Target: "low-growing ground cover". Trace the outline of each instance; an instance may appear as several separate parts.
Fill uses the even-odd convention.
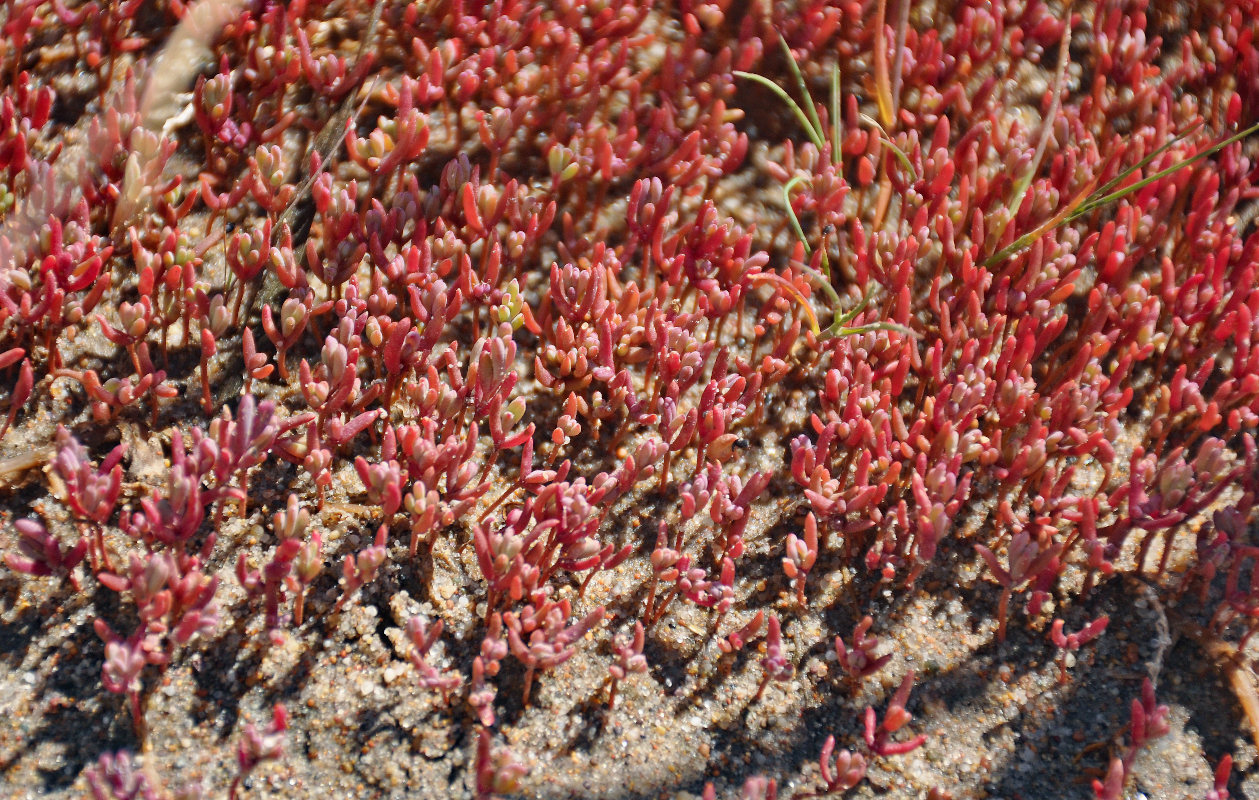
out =
[[[1253,3],[1043,2],[347,2],[9,0],[0,12],[0,472],[5,510],[0,540],[0,782],[29,796],[165,797],[260,796],[812,797],[1208,797],[1245,796],[1259,711],[1249,644],[1259,618],[1255,578],[1259,407],[1258,9]]]

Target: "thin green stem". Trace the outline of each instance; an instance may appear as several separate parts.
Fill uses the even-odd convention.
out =
[[[900,164],[911,177],[913,182],[917,182],[919,177],[910,160],[903,150],[896,145],[884,127],[875,119],[862,112],[859,116],[861,120],[878,131],[885,143],[893,152]]]
[[[790,108],[814,145],[822,152],[829,136],[832,165],[842,165],[841,76],[838,64],[832,66],[829,111],[829,132],[822,124],[802,73],[786,41],[780,35],[779,40],[799,92],[805,102],[804,108],[782,87],[760,75],[743,71],[733,71],[735,76],[753,81],[768,89]],[[842,300],[829,278],[802,261],[792,265],[815,282],[829,300],[833,321],[824,331],[820,331],[807,300],[792,288],[789,292],[805,307],[814,331],[824,337],[857,335],[878,330],[896,331],[909,336],[918,335],[905,326],[890,322],[878,322],[855,326],[847,325],[869,305],[872,296],[867,292],[853,309],[840,313]],[[804,175],[796,175],[782,186],[782,199],[793,233],[802,244],[806,253],[813,252],[790,200],[792,191],[809,178]],[[862,113],[859,119],[876,129],[912,180],[918,182],[919,176],[908,156],[894,142],[881,123]],[[773,282],[785,291],[791,288],[780,276],[768,274],[753,275],[753,283]],[[829,273],[829,263],[824,240],[821,255],[823,268]],[[885,85],[879,95],[881,112],[891,110],[883,107],[888,93]],[[886,63],[883,63],[883,78],[886,85]]]
[[[871,299],[871,293],[867,290],[859,303],[847,312],[837,316],[834,322],[834,325],[845,326],[868,306]]]
[[[877,322],[854,327],[838,326],[833,325],[825,331],[824,335],[842,336],[857,335],[872,331],[885,330],[899,332],[907,336],[917,338],[918,334],[907,327],[894,322]]]
[[[804,246],[806,254],[812,252],[792,205],[790,194],[795,187],[807,179],[802,175],[797,175],[792,178],[782,187],[783,203],[794,233]]]
[[[754,81],[775,93],[779,98],[791,108],[808,134],[811,140],[820,150],[825,142],[820,138],[801,108],[783,88],[763,76],[739,70],[734,70],[733,74],[738,77]]]
[[[842,148],[841,100],[841,77],[838,62],[832,67],[829,122],[831,129],[832,150],[831,152],[833,165],[840,166],[842,162]]]
[[[1103,186],[1093,191],[1075,210],[1063,215],[1061,219],[1048,228],[1041,226],[1031,232],[1020,237],[984,262],[984,266],[991,266],[1019,252],[1045,233],[1119,200],[1155,182],[1195,163],[1246,137],[1259,132],[1259,122],[1184,160],[1180,161],[1122,189],[1112,190],[1130,176],[1150,163],[1159,155],[1171,148],[1199,126],[1194,126],[1160,147],[1133,167],[1127,169]]]
[[[1202,126],[1203,122],[1198,122],[1156,149],[1136,164],[1122,171],[1109,181],[1094,191],[1092,195],[1096,196],[1109,193],[1131,175],[1145,167],[1160,155],[1173,147]]]
[[[1120,199],[1186,167],[1191,165],[1250,135],[1259,132],[1259,123],[1254,125],[1183,161],[1179,162],[1127,187],[1087,201],[1074,213],[1068,217],[1067,221],[1071,221],[1098,208]]]
[[[796,82],[798,90],[805,101],[805,109],[815,134],[814,141],[820,150],[822,146],[821,142],[825,140],[825,131],[818,117],[815,106],[802,74],[791,50],[784,38],[779,34],[779,41],[787,60],[789,67]]]
[[[798,268],[817,282],[832,303],[832,312],[836,309],[842,300],[830,282],[826,278],[804,262],[800,262],[793,265],[793,268]]]

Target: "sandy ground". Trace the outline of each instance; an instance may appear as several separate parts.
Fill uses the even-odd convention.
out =
[[[995,588],[982,582],[975,558],[948,551],[912,592],[891,591],[825,555],[810,578],[816,588],[807,614],[792,611],[783,636],[798,672],[795,681],[772,685],[753,703],[761,675],[757,652],[720,653],[708,614],[678,604],[647,640],[648,673],[625,681],[616,709],[607,710],[604,691],[609,645],[580,647],[574,659],[536,681],[532,704],[521,709],[522,670],[508,658],[499,682],[499,743],[508,745],[530,769],[519,796],[545,798],[641,798],[698,796],[707,780],[729,797],[754,773],[778,778],[784,797],[818,788],[816,758],[827,735],[856,750],[866,706],[882,711],[906,670],[917,671],[908,731],[928,734],[926,746],[903,757],[875,760],[866,781],[849,796],[915,798],[937,785],[959,798],[1085,798],[1122,737],[1143,677],[1156,674],[1160,701],[1171,705],[1172,733],[1141,754],[1131,797],[1203,798],[1219,757],[1235,754],[1234,796],[1258,796],[1249,775],[1256,756],[1237,702],[1210,659],[1186,636],[1160,645],[1160,610],[1132,579],[1117,579],[1094,590],[1088,614],[1110,614],[1110,632],[1071,660],[1067,683],[1059,683],[1057,657],[1041,618],[1029,626],[1016,609],[1007,642],[996,642]],[[272,645],[231,573],[232,564],[217,562],[224,619],[250,619],[246,626],[223,624],[209,642],[180,649],[166,673],[146,673],[148,737],[143,763],[170,788],[199,778],[211,797],[222,796],[235,771],[234,748],[244,722],[265,723],[272,703],[283,702],[291,714],[289,756],[261,768],[244,784],[246,797],[470,797],[475,735],[470,711],[416,686],[401,627],[414,614],[446,619],[447,632],[434,663],[442,667],[467,664],[479,643],[473,603],[461,588],[473,583],[476,568],[463,535],[441,539],[432,557],[407,564],[404,536],[397,539],[385,574],[340,614],[330,613],[339,593],[330,570],[313,586],[306,625]],[[123,699],[100,689],[103,645],[91,628],[94,616],[122,613],[109,590],[79,594],[5,571],[0,577],[0,777],[14,798],[83,796],[83,769],[102,752],[137,747]],[[791,522],[790,504],[767,503],[748,528],[748,574],[765,574],[719,628],[722,637],[751,619],[750,607],[791,611],[795,603],[767,543],[776,527]],[[613,573],[597,577],[578,609],[607,604],[610,631],[625,630],[644,598],[633,593],[649,569],[649,544]],[[841,678],[830,642],[867,613],[894,660],[858,687]],[[319,521],[333,553],[358,549],[370,535],[370,520],[340,510],[335,496]],[[268,543],[255,517],[226,523],[220,541],[262,556]],[[631,497],[613,518],[631,532],[652,516],[651,502]],[[255,492],[260,505],[280,502],[292,472],[282,469]],[[11,490],[17,504],[43,494],[36,470]],[[1063,608],[1069,631],[1087,621],[1080,609]]]

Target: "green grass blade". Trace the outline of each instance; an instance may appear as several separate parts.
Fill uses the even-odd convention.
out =
[[[841,299],[828,278],[819,273],[810,266],[802,262],[798,262],[792,266],[799,269],[817,283],[832,304],[829,310],[834,314],[836,309],[841,304]],[[834,327],[834,322],[831,327]]]
[[[1087,201],[1075,213],[1068,217],[1067,222],[1076,219],[1096,209],[1114,202],[1155,182],[1195,163],[1246,137],[1259,131],[1259,123],[1258,123],[1220,142],[1213,146],[1129,186]],[[1096,194],[1102,194],[1100,189]]]
[[[804,176],[798,175],[789,180],[782,188],[783,203],[794,232],[798,239],[804,246],[806,254],[812,251],[805,236],[800,223],[792,205],[790,194],[797,185],[806,180]]]
[[[918,338],[918,334],[908,327],[893,322],[878,322],[852,327],[841,326],[828,328],[824,333],[828,333],[834,336],[842,336],[859,335],[869,332],[883,330],[896,331],[913,338]]]
[[[805,103],[805,109],[815,136],[811,137],[816,145],[820,150],[825,139],[825,131],[821,124],[816,111],[815,105],[802,74],[791,50],[780,33],[779,40],[798,89]]]
[[[833,327],[841,327],[845,326],[865,309],[869,303],[872,296],[867,288],[867,291],[858,304],[848,311],[836,317]]]
[[[794,112],[802,126],[808,134],[810,139],[820,150],[823,146],[823,142],[801,108],[783,88],[763,76],[739,70],[734,70],[733,74],[738,77],[754,81],[773,92]]]
[[[897,146],[888,134],[885,128],[875,119],[863,113],[859,116],[865,123],[877,129],[886,145],[891,149],[894,155],[904,169],[911,177],[913,182],[917,182],[919,177],[910,160],[903,150]]]
[[[841,91],[840,85],[841,81],[840,69],[837,61],[832,70],[831,81],[830,107],[829,111],[832,145],[832,164],[838,167],[842,162],[842,135],[840,119]]]
[[[1098,197],[1108,194],[1131,175],[1147,166],[1159,156],[1177,144],[1199,128],[1203,124],[1199,122],[1173,138],[1152,152],[1132,167],[1125,169],[1105,184],[1095,190],[1093,194]]]
[[[1259,122],[1252,126],[1219,142],[1211,147],[1122,189],[1114,190],[1121,182],[1138,170],[1143,168],[1198,128],[1198,124],[1163,145],[1136,164],[1094,191],[1073,211],[1065,215],[1055,224],[1047,228],[1039,227],[1034,231],[1019,238],[1013,243],[984,261],[983,266],[989,267],[1017,253],[1032,243],[1036,238],[1123,198],[1155,182],[1218,152],[1223,148],[1259,132]]]

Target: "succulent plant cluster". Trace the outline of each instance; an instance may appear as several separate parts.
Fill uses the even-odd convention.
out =
[[[760,703],[772,686],[795,680],[803,653],[783,632],[818,602],[820,575],[855,568],[871,584],[902,592],[950,556],[976,560],[1000,596],[971,587],[999,639],[1024,624],[1066,655],[1106,635],[1109,619],[1086,611],[1097,585],[1136,576],[1219,650],[1240,654],[1259,625],[1253,532],[1259,513],[1259,175],[1249,126],[1259,120],[1259,13],[1242,0],[1186,4],[1178,16],[1139,0],[910,3],[906,0],[495,2],[236,2],[7,0],[0,15],[0,355],[6,480],[47,464],[7,525],[3,559],[25,592],[95,595],[103,689],[124,696],[139,748],[146,738],[145,698],[168,667],[225,624],[224,582],[244,592],[232,614],[261,615],[266,642],[328,629],[387,573],[409,570],[412,595],[430,596],[434,558],[461,560],[475,623],[414,616],[404,627],[415,683],[476,732],[469,786],[478,798],[515,793],[527,777],[524,764],[495,734],[506,703],[517,713],[580,647],[604,658],[608,707],[651,667],[656,626],[685,605],[703,612],[726,665],[755,643]],[[849,791],[874,763],[912,751],[911,670],[892,679],[885,710],[857,709],[862,737],[822,748],[817,792]],[[885,669],[890,657],[871,618],[829,633],[845,691]],[[1120,798],[1138,748],[1168,729],[1149,682],[1134,704],[1128,746],[1094,788],[1099,798]],[[97,797],[151,797],[161,790],[124,755],[103,754],[89,781]],[[281,756],[289,716],[281,705],[267,731],[245,730],[232,795],[255,766]],[[205,50],[185,85],[164,86],[163,46],[183,35]],[[165,453],[160,480],[125,481],[138,442]],[[330,541],[326,510],[353,506],[364,544]],[[776,797],[773,777],[749,780],[741,797]],[[233,519],[263,530],[261,550],[248,548]],[[287,474],[290,491],[275,493],[259,474]],[[766,575],[784,591],[774,604],[756,587]],[[1214,796],[1227,797],[1228,761]]]

